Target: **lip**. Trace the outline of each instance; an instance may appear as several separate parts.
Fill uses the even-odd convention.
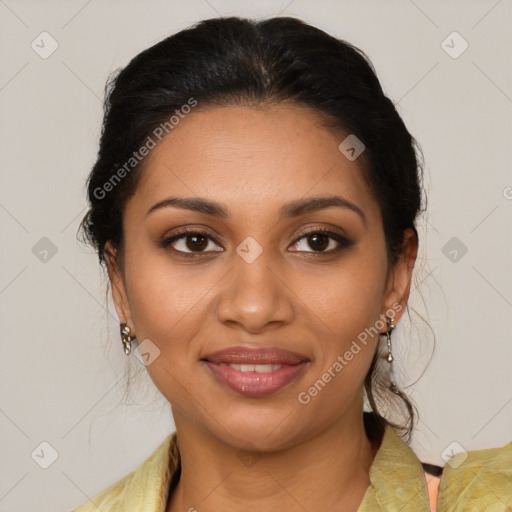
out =
[[[245,347],[233,347],[206,355],[202,360],[219,381],[238,393],[252,397],[262,397],[276,392],[289,385],[297,379],[310,361],[306,357],[294,352],[272,347],[257,348],[253,349]],[[253,371],[244,372],[229,366],[229,364],[246,365],[281,365],[281,367],[264,373]]]
[[[224,363],[229,364],[276,364],[291,365],[309,361],[308,358],[297,353],[274,347],[267,347],[251,348],[239,346],[225,349],[206,355],[201,359],[218,364]]]

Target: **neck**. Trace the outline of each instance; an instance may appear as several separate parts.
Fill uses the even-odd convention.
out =
[[[365,433],[362,413],[342,420],[314,436],[288,449],[275,452],[261,452],[249,454],[227,444],[193,424],[174,412],[180,450],[182,470],[180,479],[169,501],[167,512],[195,510],[206,512],[222,510],[266,511],[285,510],[292,512],[336,510],[356,512],[370,483],[369,472],[378,447],[370,442]]]

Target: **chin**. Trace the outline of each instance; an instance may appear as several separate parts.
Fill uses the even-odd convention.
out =
[[[225,443],[238,449],[271,452],[286,449],[307,437],[306,425],[300,425],[305,419],[304,415],[300,416],[298,412],[282,407],[269,407],[255,411],[254,407],[238,408],[230,407],[226,415],[216,416],[220,419],[212,425],[214,435]]]

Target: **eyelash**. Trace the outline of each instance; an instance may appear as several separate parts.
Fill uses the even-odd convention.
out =
[[[337,248],[326,251],[293,251],[296,252],[304,252],[309,255],[315,257],[326,255],[332,255],[337,253],[343,249],[349,247],[354,244],[344,236],[336,232],[323,228],[318,228],[305,233],[304,233],[291,244],[294,245],[304,238],[319,234],[326,235],[330,238],[336,241],[339,245]],[[162,240],[159,244],[162,248],[168,249],[172,243],[188,236],[199,235],[208,239],[219,245],[217,241],[207,232],[199,229],[184,229]],[[188,258],[196,258],[212,252],[212,251],[203,252],[186,252],[173,249],[174,252],[180,256]],[[213,251],[214,252],[223,252],[221,251]]]

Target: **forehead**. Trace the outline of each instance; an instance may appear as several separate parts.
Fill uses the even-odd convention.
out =
[[[233,213],[253,207],[259,212],[276,210],[285,202],[311,196],[339,194],[356,203],[370,214],[378,208],[364,178],[361,159],[351,161],[337,148],[347,135],[322,126],[322,116],[308,108],[289,104],[273,104],[258,107],[240,106],[219,107],[193,111],[179,121],[146,158],[142,175],[133,201],[141,207],[150,206],[168,196],[196,196],[207,197],[226,204]]]

